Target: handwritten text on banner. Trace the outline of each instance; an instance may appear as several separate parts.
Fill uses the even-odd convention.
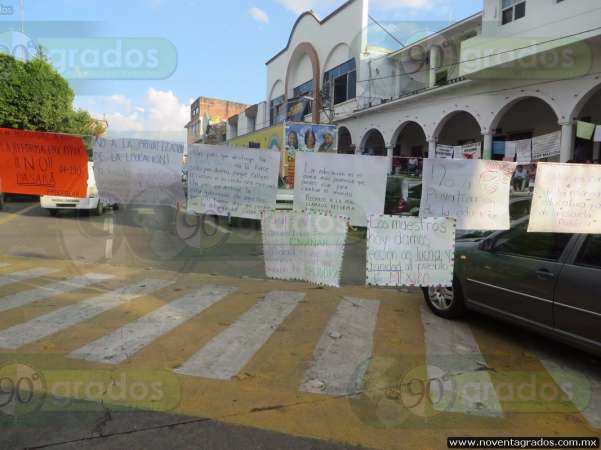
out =
[[[372,156],[324,154],[299,152],[296,156],[296,179],[294,201],[294,210],[305,210],[343,216],[349,218],[353,226],[367,226],[367,215],[383,213],[389,162],[387,158]]]
[[[539,163],[538,167],[529,227],[529,232],[545,232],[591,234],[601,234],[601,166],[595,165],[564,164],[554,163]]]
[[[368,226],[367,281],[369,285],[380,286],[414,286],[423,287],[452,286],[455,242],[455,220],[446,218],[427,218],[423,219],[410,217],[371,216]]]
[[[457,219],[457,230],[506,230],[510,227],[509,204],[510,183],[516,164],[512,162],[480,160],[448,160],[424,159],[422,199],[420,213],[420,217],[449,217]]]
[[[94,170],[99,191],[101,196],[112,203],[152,206],[175,206],[185,200],[181,178],[181,173],[184,145],[180,143],[135,139],[97,139],[94,148]]]
[[[288,212],[270,212],[263,215],[262,226],[264,254],[267,277],[284,280],[299,280],[339,288],[348,224],[344,219],[325,215]]]
[[[73,136],[7,129],[0,129],[0,192],[40,196],[44,195],[74,197],[82,198],[86,196],[88,173],[88,157],[86,149],[81,138]]]
[[[233,149],[225,146],[193,145],[189,147],[188,180],[188,209],[190,213],[237,217],[251,219],[260,219],[262,210],[275,210],[276,204],[279,168],[281,155],[279,151],[248,149]]]

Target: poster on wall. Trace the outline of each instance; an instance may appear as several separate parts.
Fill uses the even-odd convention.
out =
[[[509,229],[510,225],[509,207],[510,183],[517,163],[499,161],[477,160],[447,160],[425,159],[424,163],[422,196],[420,212],[420,217],[448,217],[457,219],[457,230],[479,230],[488,231]]]
[[[383,216],[371,216],[368,223],[367,264],[367,284],[374,286],[448,287],[452,286],[455,248],[455,220],[450,218],[426,218]]]
[[[185,201],[182,180],[182,170],[184,147],[183,143],[135,139],[97,139],[94,148],[94,171],[100,196],[111,203],[144,205],[149,206],[170,206],[175,207]]]
[[[301,152],[337,153],[337,127],[334,125],[325,125],[306,123],[287,123],[285,129],[285,138],[287,153],[288,164],[287,182],[290,187],[294,187],[295,178],[295,167],[296,153]]]
[[[532,138],[532,160],[536,161],[547,158],[559,156],[561,152],[561,131],[555,132]]]
[[[202,214],[254,219],[260,220],[262,211],[275,209],[276,203],[280,162],[280,153],[274,150],[238,149],[223,146],[201,145],[190,145],[189,150],[188,191],[188,212],[192,214]]]
[[[540,162],[538,166],[528,232],[594,234],[601,234],[601,166],[588,164],[565,164]]]
[[[57,134],[7,129],[0,129],[0,192],[39,196],[54,196],[82,198],[86,196],[88,173],[88,155],[85,145],[80,137]]]
[[[367,216],[374,214],[383,214],[389,161],[386,157],[355,155],[339,155],[299,152],[296,159],[296,183],[294,193],[294,210],[306,210],[347,217],[353,226],[367,226]]]
[[[298,212],[268,212],[263,214],[262,223],[263,250],[267,277],[282,280],[298,280],[326,286],[339,287],[348,226],[347,221],[339,217],[317,214],[310,214]]]

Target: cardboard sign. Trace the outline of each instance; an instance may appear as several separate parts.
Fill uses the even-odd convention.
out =
[[[284,280],[299,280],[326,286],[339,287],[348,226],[346,219],[326,215],[289,212],[271,212],[263,214],[262,225],[263,243],[266,273],[269,278]]]
[[[0,129],[0,192],[39,196],[55,196],[84,198],[87,194],[88,164],[88,154],[81,137],[56,134],[8,129]]]
[[[532,139],[532,160],[537,161],[543,159],[560,155],[561,151],[561,138],[562,134],[561,131],[551,133],[536,137]]]
[[[234,149],[224,146],[202,145],[190,145],[189,150],[188,177],[188,209],[190,213],[237,217],[251,219],[260,219],[262,211],[276,209],[276,204],[281,153],[279,151],[247,149]]]
[[[539,163],[537,173],[529,226],[529,232],[577,233],[588,234],[601,234],[601,166],[587,164],[583,165],[577,164]]]
[[[510,183],[517,163],[499,161],[477,160],[447,160],[425,159],[424,164],[422,198],[420,212],[420,217],[448,217],[457,219],[457,230],[505,230],[510,228],[509,205]]]
[[[305,210],[346,217],[350,219],[352,226],[367,226],[367,216],[374,214],[383,214],[389,161],[386,157],[354,155],[341,155],[298,152],[296,160],[296,180],[294,196],[294,209],[298,211]]]
[[[368,225],[367,284],[377,286],[412,286],[423,287],[452,286],[455,248],[455,220],[446,218],[426,218],[379,216],[371,216]]]
[[[134,139],[97,139],[94,148],[94,170],[97,184],[101,197],[112,203],[151,206],[170,206],[175,207],[185,200],[182,181],[182,169],[184,145],[180,143]]]

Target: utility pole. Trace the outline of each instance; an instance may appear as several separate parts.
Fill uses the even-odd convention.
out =
[[[24,34],[25,30],[24,24],[25,12],[25,0],[20,0],[20,12],[21,24],[21,28],[20,32]]]

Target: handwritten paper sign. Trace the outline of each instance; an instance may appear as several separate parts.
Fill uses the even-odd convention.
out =
[[[436,158],[441,159],[452,159],[454,156],[454,148],[453,146],[445,145],[437,145],[436,148],[436,152],[435,154]]]
[[[481,159],[481,153],[482,143],[473,143],[471,144],[466,144],[462,146],[455,147],[454,154],[454,159]]]
[[[82,139],[78,137],[56,134],[7,129],[0,129],[0,184],[3,192],[28,195],[74,197],[81,198],[86,197],[88,173],[88,155]]]
[[[296,180],[294,198],[294,210],[306,210],[347,217],[353,226],[366,226],[369,214],[383,214],[388,170],[388,159],[384,157],[371,156],[306,153],[300,153],[296,154]]]
[[[517,163],[530,163],[532,160],[532,139],[528,139],[524,140],[515,141],[517,158],[516,159]]]
[[[595,124],[590,123],[581,121],[577,121],[577,137],[581,139],[587,140],[591,140],[595,131]]]
[[[561,131],[551,133],[536,137],[532,139],[532,160],[539,160],[560,155],[561,151]]]
[[[594,137],[593,138],[594,142],[601,142],[601,126],[599,125],[597,125],[595,131]]]
[[[426,218],[379,216],[371,216],[368,225],[367,278],[368,285],[381,286],[412,286],[423,287],[452,286],[455,244],[455,220],[447,218]]]
[[[300,280],[320,285],[339,287],[348,226],[346,219],[326,215],[291,212],[268,212],[263,215],[262,224],[263,241],[266,275],[270,278],[285,280]]]
[[[445,160],[425,159],[424,164],[422,198],[420,212],[420,217],[449,217],[457,219],[457,230],[505,230],[510,228],[509,205],[510,183],[516,164],[512,162],[480,160]]]
[[[98,139],[94,147],[94,170],[96,181],[101,197],[112,203],[152,206],[170,206],[174,207],[185,200],[182,182],[182,166],[184,147],[181,143],[134,139]]]
[[[249,149],[235,149],[224,146],[202,145],[191,145],[189,149],[188,194],[188,209],[190,213],[237,217],[251,219],[260,219],[262,210],[275,210],[276,204],[280,158],[280,151]]]
[[[554,163],[539,163],[537,173],[529,226],[529,232],[582,233],[601,234],[601,166],[595,165],[564,164]]]

